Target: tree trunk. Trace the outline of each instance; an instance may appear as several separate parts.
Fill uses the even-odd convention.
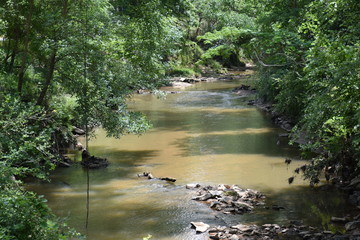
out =
[[[31,25],[34,0],[29,0],[29,10],[26,22],[26,26],[24,42],[24,52],[22,57],[21,66],[19,73],[18,82],[18,90],[19,94],[21,94],[24,81],[24,77],[27,66],[28,48],[29,42],[29,38]]]
[[[45,82],[42,89],[37,101],[37,105],[43,105],[44,103],[45,98],[50,85],[53,78],[53,76],[55,69],[56,59],[57,49],[53,49],[51,54],[49,58],[48,68],[46,77]],[[66,19],[68,12],[68,0],[64,0],[61,13],[63,18]]]
[[[17,38],[13,44],[14,46],[12,47],[12,51],[10,61],[10,63],[7,70],[8,72],[12,72],[15,60],[16,54],[17,54],[18,44],[18,40]]]
[[[44,85],[37,101],[37,105],[43,105],[46,94],[53,78],[53,74],[55,69],[56,57],[56,50],[53,50],[53,51],[50,56],[49,59],[48,69]]]
[[[68,0],[64,0],[64,2],[62,10],[62,15],[65,19],[67,17],[68,11]]]

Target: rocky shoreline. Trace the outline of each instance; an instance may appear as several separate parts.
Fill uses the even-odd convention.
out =
[[[290,221],[288,225],[266,224],[260,226],[254,225],[239,224],[230,226],[214,226],[201,222],[191,222],[191,225],[198,234],[206,234],[208,239],[221,240],[233,240],[246,239],[257,240],[286,239],[290,240],[297,239],[312,239],[316,240],[335,239],[351,240],[360,239],[360,215],[352,219],[355,221],[350,221],[345,224],[345,233],[325,231],[309,226],[303,225],[301,221]],[[251,211],[258,206],[263,206],[266,197],[260,192],[250,189],[243,189],[236,185],[226,185],[222,184],[215,186],[202,186],[199,184],[188,184],[185,188],[196,192],[191,200],[201,201],[208,205],[211,209],[227,214],[244,214]]]
[[[239,72],[234,73],[232,72],[221,74],[212,74],[211,76],[193,77],[172,77],[169,81],[169,86],[175,88],[183,89],[197,83],[204,82],[226,81],[228,81],[252,76],[252,73],[249,73],[245,71],[242,73],[237,73]]]

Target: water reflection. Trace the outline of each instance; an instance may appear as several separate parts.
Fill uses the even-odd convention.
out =
[[[90,207],[89,230],[85,231],[86,203],[86,172],[79,165],[68,169],[59,169],[53,174],[51,183],[33,183],[28,187],[49,198],[49,205],[58,216],[68,216],[70,224],[88,235],[88,239],[95,239],[99,240],[116,239],[128,240],[141,239],[149,234],[154,235],[153,239],[172,240],[204,239],[204,235],[197,235],[190,228],[190,221],[202,221],[210,224],[241,223],[284,223],[290,219],[304,219],[305,223],[328,228],[328,216],[343,216],[347,210],[338,208],[344,204],[344,198],[337,192],[318,191],[307,187],[306,183],[298,176],[291,187],[287,184],[287,178],[293,175],[293,170],[303,164],[296,148],[289,146],[277,136],[282,131],[274,126],[262,112],[245,104],[246,98],[235,95],[228,89],[243,83],[239,82],[200,83],[188,91],[176,94],[169,94],[165,100],[158,99],[152,95],[137,95],[129,105],[134,109],[144,112],[153,123],[155,128],[141,136],[126,136],[121,139],[106,138],[104,133],[100,128],[97,132],[97,138],[90,141],[90,150],[92,154],[108,158],[111,164],[108,168],[90,171]],[[195,182],[206,184],[236,184],[246,188],[253,188],[261,191],[268,195],[267,205],[271,208],[257,208],[253,213],[241,216],[225,215],[213,211],[204,204],[191,200],[192,192],[184,188],[185,184]],[[139,179],[135,174],[150,170],[155,176],[163,177],[168,176],[178,179],[175,184],[154,180]],[[285,210],[275,211],[271,209],[272,204],[283,206]],[[288,166],[283,161],[287,156],[295,160]]]

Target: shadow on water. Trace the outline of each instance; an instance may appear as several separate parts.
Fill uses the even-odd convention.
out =
[[[338,189],[328,186],[323,186],[312,188],[308,186],[296,186],[284,190],[268,193],[265,202],[265,206],[257,207],[253,213],[243,216],[241,220],[248,223],[254,223],[260,225],[268,223],[275,223],[281,225],[286,225],[290,223],[290,221],[303,222],[303,224],[315,227],[321,230],[327,230],[334,231],[343,229],[343,225],[338,225],[335,223],[331,222],[331,217],[345,217],[351,212],[355,215],[355,207],[349,201],[345,193],[339,192]],[[231,222],[237,222],[234,217]]]
[[[106,149],[100,146],[94,146],[92,147],[91,148],[91,154],[94,155],[103,157],[111,160],[112,161],[110,162],[115,164],[115,166],[126,167],[135,167],[143,164],[148,159],[157,156],[158,152],[157,150],[119,150],[115,148],[106,148]]]
[[[258,109],[254,108],[225,109],[221,108],[213,108],[203,109],[191,107],[174,112],[174,109],[167,109],[152,111],[142,111],[151,121],[154,127],[155,128],[161,130],[177,130],[196,132],[206,132],[226,130],[232,130],[244,128],[255,128],[274,127],[269,120],[268,117],[261,113]]]
[[[213,136],[207,134],[200,136],[187,137],[179,140],[174,144],[183,150],[182,156],[186,157],[199,155],[210,154],[216,155],[219,154],[262,154],[268,156],[277,156],[281,157],[284,156],[296,158],[299,154],[295,147],[280,145],[277,144],[279,138],[276,134],[270,133],[255,134],[251,133],[252,134],[229,134]]]

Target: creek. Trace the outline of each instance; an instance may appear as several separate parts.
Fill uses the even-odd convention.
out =
[[[45,196],[51,209],[59,216],[67,218],[67,222],[92,240],[133,240],[152,235],[151,239],[164,240],[179,240],[206,239],[204,234],[197,234],[190,227],[190,221],[201,221],[212,225],[237,224],[258,224],[271,223],[284,224],[292,220],[303,220],[305,224],[325,229],[335,228],[329,221],[332,216],[342,217],[349,212],[350,207],[343,195],[335,190],[318,188],[309,188],[308,183],[302,180],[300,175],[295,177],[294,183],[289,185],[287,179],[294,175],[294,169],[304,164],[297,147],[288,145],[287,140],[278,136],[285,131],[272,124],[270,117],[255,107],[246,105],[249,97],[239,96],[232,92],[233,88],[250,82],[252,78],[242,78],[232,81],[202,82],[175,94],[168,94],[164,100],[150,94],[135,95],[129,105],[132,109],[143,112],[152,122],[154,126],[151,130],[140,136],[127,135],[120,139],[106,138],[103,129],[98,129],[96,133],[97,137],[90,141],[89,149],[92,155],[108,158],[110,165],[107,169],[89,170],[90,184],[90,205],[88,228],[85,230],[87,185],[87,172],[78,165],[68,168],[58,169],[52,174],[50,183],[29,183],[29,189]],[[184,189],[187,183],[213,184],[236,184],[243,188],[250,188],[263,192],[267,197],[265,206],[256,208],[252,213],[241,215],[229,215],[213,212],[206,204],[190,200],[194,192]],[[147,171],[158,177],[172,177],[177,179],[176,183],[138,178],[137,174]],[[292,158],[292,163],[288,165],[284,163],[285,158]],[[280,210],[271,209],[273,204],[285,208]]]

